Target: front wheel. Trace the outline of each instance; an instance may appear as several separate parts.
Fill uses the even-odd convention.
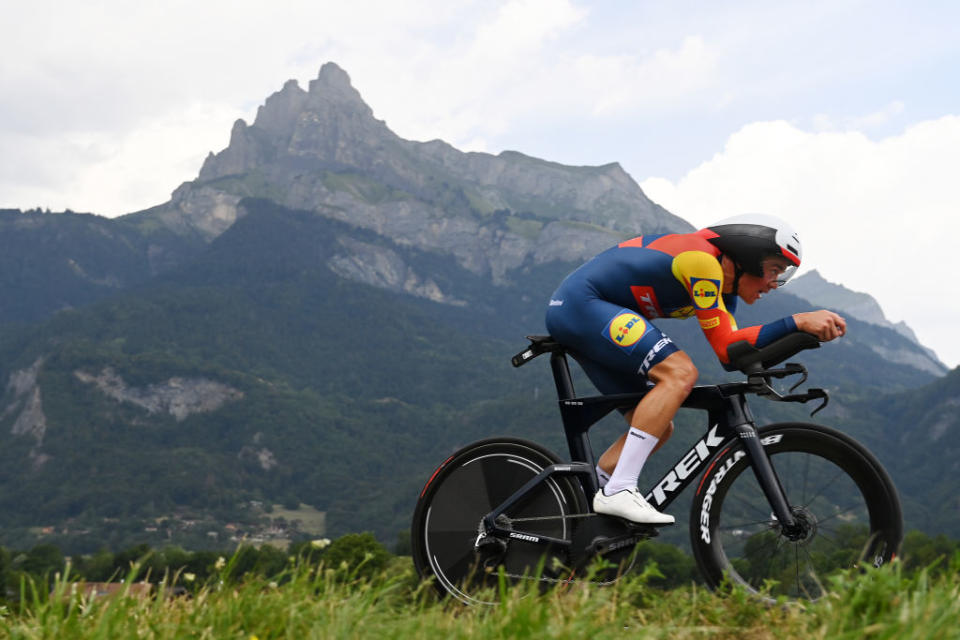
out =
[[[758,433],[801,530],[787,534],[781,527],[755,477],[743,447],[737,442],[717,455],[700,482],[691,510],[691,541],[697,563],[710,586],[719,586],[724,579],[769,597],[816,600],[827,592],[830,573],[867,563],[877,567],[890,561],[898,551],[903,529],[901,509],[896,489],[885,470],[872,454],[844,433],[818,425],[786,422],[761,428]]]
[[[432,578],[441,595],[449,594],[468,604],[494,604],[490,589],[496,585],[501,570],[512,580],[535,577],[537,571],[550,572],[551,549],[520,539],[504,540],[481,536],[481,520],[546,467],[561,462],[554,454],[534,443],[518,439],[502,438],[477,442],[458,451],[436,470],[422,491],[414,513],[411,531],[412,554],[416,569],[422,578]],[[535,487],[519,502],[501,516],[504,527],[514,520],[525,534],[548,536],[555,539],[570,540],[572,533],[571,516],[585,512],[585,501],[578,483],[567,477],[551,477]],[[569,558],[560,557],[561,562],[569,563]]]

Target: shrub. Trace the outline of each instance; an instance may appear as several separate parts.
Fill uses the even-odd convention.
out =
[[[356,534],[347,534],[332,542],[323,554],[322,559],[326,567],[333,569],[340,575],[347,577],[357,577],[368,579],[380,574],[389,562],[390,554],[376,539],[370,532]]]

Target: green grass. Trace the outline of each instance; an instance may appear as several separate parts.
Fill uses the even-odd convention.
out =
[[[611,588],[582,583],[537,596],[530,588],[501,586],[498,607],[467,608],[452,600],[438,601],[428,585],[417,583],[408,558],[394,558],[386,570],[364,579],[361,567],[326,567],[292,562],[288,571],[273,579],[251,578],[235,584],[230,581],[230,561],[205,585],[191,585],[181,574],[168,576],[157,597],[139,598],[130,595],[90,599],[59,576],[50,595],[25,582],[20,603],[0,610],[0,638],[259,638],[581,638],[585,637],[694,638],[953,638],[960,637],[960,563],[934,579],[926,569],[907,576],[899,564],[879,570],[836,577],[834,594],[814,604],[770,606],[735,590],[721,595],[693,585],[663,592],[646,584],[657,573],[654,567]],[[171,584],[186,584],[193,592],[187,596],[170,594]],[[136,579],[135,566],[126,579]]]
[[[324,186],[331,190],[347,192],[364,201],[371,204],[379,204],[389,200],[402,200],[410,198],[409,194],[401,190],[387,186],[375,180],[358,173],[348,172],[323,172],[322,179]]]
[[[253,171],[245,174],[225,176],[211,181],[207,184],[216,189],[241,197],[254,197],[269,198],[282,203],[285,195],[282,190],[262,173],[258,171]],[[201,183],[196,183],[201,186]]]

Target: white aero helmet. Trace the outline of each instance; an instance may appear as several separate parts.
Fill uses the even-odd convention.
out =
[[[735,262],[745,272],[759,277],[763,276],[762,262],[766,257],[775,256],[785,258],[790,265],[778,279],[778,284],[782,285],[793,276],[802,259],[802,247],[797,233],[787,222],[775,216],[763,214],[744,214],[724,219],[705,228],[710,232],[707,239]]]

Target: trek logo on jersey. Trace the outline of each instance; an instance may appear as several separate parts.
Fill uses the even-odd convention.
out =
[[[663,336],[646,355],[638,371],[640,375],[646,376],[658,353],[665,347],[673,343],[670,338]]]
[[[646,333],[647,327],[646,323],[642,317],[632,312],[622,312],[613,318],[606,328],[605,333],[610,340],[615,344],[621,347],[632,349],[643,336]]]
[[[719,281],[710,279],[691,278],[691,290],[695,306],[699,309],[709,309],[716,308],[719,303]]]

